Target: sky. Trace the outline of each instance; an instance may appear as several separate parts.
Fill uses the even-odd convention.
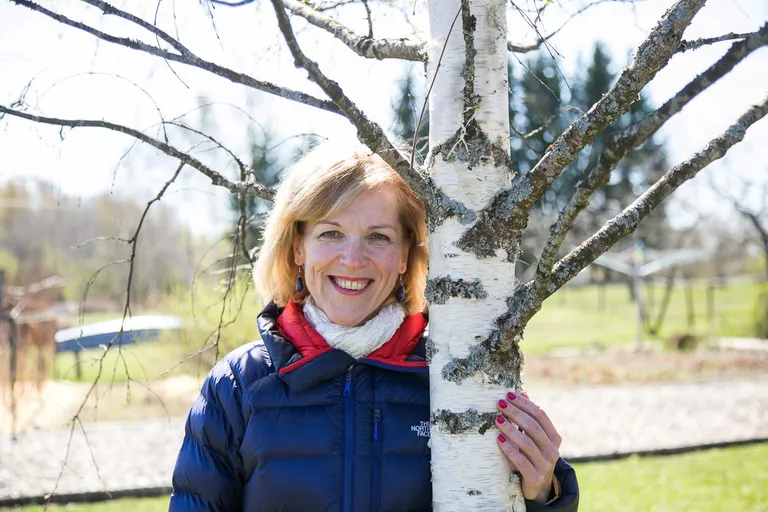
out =
[[[210,132],[242,157],[247,154],[248,134],[269,127],[279,140],[300,133],[315,133],[328,138],[354,139],[354,129],[343,118],[245,88],[180,64],[172,64],[101,41],[5,0],[0,0],[0,104],[9,105],[29,86],[25,99],[35,112],[55,117],[102,119],[125,124],[158,136],[160,114],[167,119],[179,116],[193,124],[201,122],[204,111]],[[82,198],[109,191],[147,201],[176,169],[173,162],[119,134],[96,129],[61,130],[7,117],[0,124],[0,183],[13,178],[34,176],[50,181],[54,191]],[[161,3],[157,12],[161,25],[201,56],[261,79],[323,96],[301,70],[296,69],[277,32],[269,2],[259,2],[235,9],[216,7],[212,19],[204,5],[196,0]],[[672,164],[683,161],[728,127],[744,110],[768,94],[768,48],[757,51],[730,74],[698,97],[661,131]],[[630,60],[633,51],[672,2],[661,0],[646,0],[633,3],[605,2],[582,13],[550,41],[567,77],[580,68],[597,40],[605,44],[613,56],[617,74]],[[305,50],[371,118],[387,128],[391,127],[391,98],[407,66],[395,61],[365,61],[328,35],[295,20],[299,40]],[[744,141],[693,183],[686,184],[675,194],[677,215],[681,220],[700,210],[711,210],[717,199],[708,188],[711,181],[736,189],[734,175],[763,182],[768,181],[768,123],[765,119],[751,128]],[[229,221],[226,192],[213,190],[208,181],[188,168],[180,181],[169,190],[167,200],[193,230],[213,234]],[[684,35],[687,39],[753,31],[768,20],[768,3],[764,0],[710,0]],[[658,106],[721,56],[731,44],[725,42],[675,56],[644,91]],[[418,1],[412,11],[374,5],[375,37],[394,37],[427,32],[424,1]],[[138,32],[125,23],[101,16],[74,0],[43,4],[117,35],[137,37]],[[224,153],[175,133],[173,141],[217,168],[233,174],[236,168]],[[535,36],[518,14],[510,10],[510,39],[520,43],[531,42]],[[559,25],[579,3],[565,0],[566,9],[554,5],[543,19],[543,33]],[[342,11],[342,20],[362,32],[366,30],[365,13],[359,4]],[[145,2],[128,10],[149,20],[154,16],[155,6]],[[214,104],[201,110],[201,103]]]

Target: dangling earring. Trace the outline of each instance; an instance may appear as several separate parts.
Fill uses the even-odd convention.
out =
[[[295,291],[298,293],[302,293],[304,289],[304,281],[302,277],[302,268],[300,265],[298,269],[298,274],[295,285]]]
[[[403,274],[400,274],[399,279],[399,284],[396,289],[395,294],[396,299],[400,302],[404,302],[405,300],[405,289],[403,281]]]

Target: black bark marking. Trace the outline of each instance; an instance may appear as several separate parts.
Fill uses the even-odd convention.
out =
[[[519,346],[520,334],[518,329],[510,329],[508,325],[511,318],[508,313],[496,319],[496,328],[484,339],[480,338],[477,344],[471,347],[466,358],[456,358],[445,365],[442,370],[442,378],[460,385],[467,378],[482,372],[490,383],[510,388],[516,387],[523,364],[523,356]]]
[[[431,424],[435,427],[451,434],[456,434],[476,431],[483,435],[493,426],[497,412],[489,412],[481,413],[473,409],[462,412],[454,412],[443,409],[433,412],[431,419]]]
[[[462,279],[452,280],[450,274],[449,276],[432,279],[427,282],[426,291],[426,297],[429,302],[433,304],[445,304],[449,298],[453,297],[469,299],[473,298],[480,299],[486,299],[487,295],[479,279],[475,279],[472,281],[466,281]]]

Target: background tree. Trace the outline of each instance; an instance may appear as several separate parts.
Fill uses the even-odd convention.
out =
[[[115,307],[126,299],[127,267],[108,264],[127,258],[128,252],[120,239],[128,239],[143,209],[136,201],[105,194],[85,199],[71,197],[65,194],[56,194],[52,184],[35,180],[9,181],[0,190],[0,266],[6,269],[7,283],[21,285],[36,282],[54,275],[67,276],[63,298],[79,302],[93,274],[103,268],[88,287],[91,300],[85,305],[103,310]],[[146,307],[175,288],[190,286],[197,262],[206,243],[203,238],[193,236],[173,212],[166,208],[160,208],[146,221],[132,286],[137,306]]]
[[[397,140],[404,145],[412,146],[417,124],[419,128],[415,152],[416,163],[423,164],[428,150],[429,124],[428,114],[421,115],[426,92],[414,75],[416,71],[415,66],[409,66],[402,80],[398,82],[395,94],[391,104],[393,112],[393,123],[391,129]]]
[[[17,4],[107,42],[217,75],[232,82],[343,116],[356,128],[358,138],[399,172],[426,203],[430,230],[430,261],[427,294],[430,301],[430,350],[432,479],[435,510],[525,510],[518,479],[498,452],[492,427],[497,399],[510,388],[519,389],[522,356],[519,345],[526,326],[544,300],[619,241],[629,235],[681,185],[742,140],[748,128],[768,114],[768,98],[747,109],[730,127],[686,160],[670,168],[631,203],[565,256],[559,257],[565,238],[595,192],[611,182],[611,175],[626,153],[643,144],[671,117],[753,51],[768,43],[768,24],[750,34],[732,34],[702,41],[683,41],[683,34],[706,0],[679,0],[673,3],[637,49],[631,63],[623,69],[610,89],[555,138],[535,165],[517,174],[510,157],[510,141],[507,51],[527,51],[525,47],[507,39],[507,3],[499,0],[442,0],[426,3],[431,33],[425,38],[375,38],[372,20],[367,35],[361,35],[334,18],[323,6],[291,0],[271,0],[277,25],[294,62],[322,92],[322,97],[276,85],[201,57],[173,34],[173,24],[154,23],[101,0],[81,0],[89,12],[122,21],[145,37],[142,42],[88,24],[94,19],[58,6],[66,15],[29,0],[12,0]],[[298,17],[332,35],[361,57],[426,62],[429,88],[429,156],[421,169],[397,152],[380,125],[368,118],[324,68],[306,55],[293,30]],[[737,40],[723,57],[657,109],[608,137],[601,153],[563,204],[537,259],[535,276],[526,282],[517,282],[515,268],[531,213],[560,176],[600,134],[631,110],[641,91],[677,52],[728,39]],[[246,170],[245,179],[233,180],[159,134],[153,135],[110,121],[56,117],[35,111],[22,99],[0,107],[1,114],[40,123],[72,127],[99,127],[124,133],[154,147],[179,163],[174,178],[188,166],[236,194],[252,194],[269,200],[275,191],[257,184]],[[239,9],[257,9],[258,4],[247,0],[235,3]],[[551,2],[534,4],[537,17]],[[509,12],[526,17],[525,11],[513,5]]]

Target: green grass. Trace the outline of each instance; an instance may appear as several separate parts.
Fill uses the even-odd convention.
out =
[[[575,466],[582,491],[579,510],[586,512],[616,511],[629,512],[693,511],[700,512],[722,512],[726,511],[755,512],[768,510],[768,444],[718,449],[673,456],[646,458],[633,458],[617,461],[599,463],[579,464]]]
[[[158,498],[120,499],[111,501],[83,504],[52,504],[48,506],[47,510],[57,512],[164,512],[168,511],[169,497],[164,496]],[[0,508],[0,512],[39,512],[44,508],[40,505],[32,505],[28,506],[15,508]]]
[[[636,309],[629,297],[627,285],[608,285],[605,289],[604,310],[599,309],[599,290],[598,286],[570,287],[564,288],[545,301],[540,312],[531,320],[525,332],[523,348],[526,354],[544,353],[556,348],[595,345],[607,346],[628,345],[634,343],[636,327]],[[669,306],[658,337],[665,338],[680,333],[691,332],[704,335],[746,337],[753,336],[754,308],[760,289],[760,284],[743,284],[715,290],[715,316],[714,314],[711,329],[707,316],[707,296],[705,286],[693,286],[694,325],[689,329],[685,293],[683,289],[675,289],[672,293]],[[646,297],[654,295],[656,307],[652,311],[652,318],[656,318],[664,292],[664,286],[648,286],[646,290]]]
[[[581,491],[579,512],[677,512],[681,511],[714,512],[734,511],[755,512],[768,510],[768,444],[761,444],[662,457],[633,458],[617,461],[579,464],[575,465]],[[168,510],[168,497],[141,499],[124,499],[93,504],[53,506],[48,510],[82,512],[151,512]],[[41,510],[40,505],[14,509],[0,509],[0,512],[31,512]]]

